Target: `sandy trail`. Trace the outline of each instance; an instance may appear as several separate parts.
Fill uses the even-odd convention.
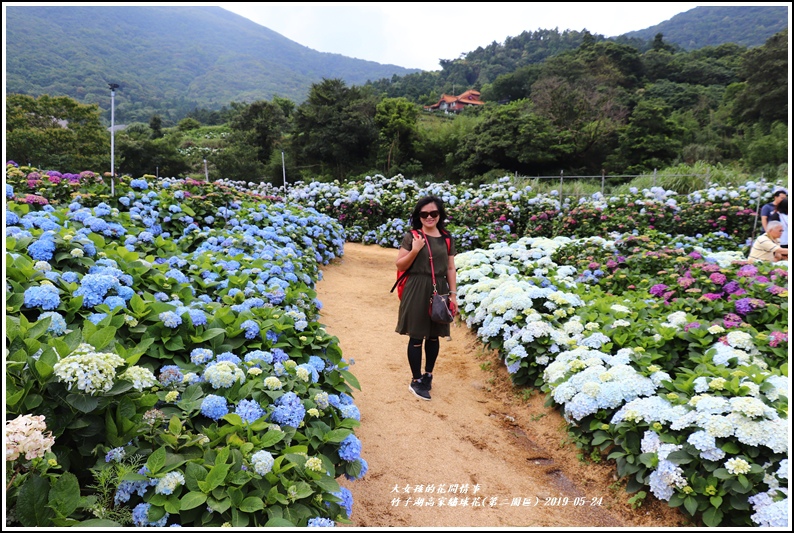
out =
[[[361,481],[341,481],[354,495],[352,525],[359,527],[670,527],[687,525],[681,513],[649,498],[639,509],[632,509],[623,488],[614,483],[614,466],[579,460],[579,450],[567,440],[564,421],[555,409],[543,407],[543,394],[526,395],[512,386],[503,365],[493,353],[487,352],[464,324],[453,324],[451,340],[442,339],[440,355],[435,368],[431,402],[419,400],[407,390],[410,376],[406,352],[408,338],[394,333],[399,303],[396,293],[389,293],[395,277],[396,250],[347,242],[344,256],[323,268],[324,279],[317,284],[318,298],[323,304],[320,319],[329,334],[337,336],[345,358],[354,360],[351,370],[361,384],[361,391],[354,391],[355,402],[361,412],[361,427],[355,431],[362,442],[362,455],[369,463],[369,472]]]

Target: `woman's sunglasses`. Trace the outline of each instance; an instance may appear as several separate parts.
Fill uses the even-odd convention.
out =
[[[428,211],[430,212],[424,211],[420,212],[419,215],[421,219],[432,218],[436,218],[440,215],[438,210],[433,210],[435,211]]]

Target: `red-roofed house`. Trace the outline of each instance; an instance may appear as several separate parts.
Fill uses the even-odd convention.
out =
[[[442,94],[441,98],[436,104],[429,106],[425,106],[425,110],[438,110],[456,113],[460,112],[464,107],[484,105],[484,102],[480,100],[480,92],[475,90],[469,90],[457,96]]]

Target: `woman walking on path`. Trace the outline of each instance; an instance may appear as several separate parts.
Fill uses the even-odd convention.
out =
[[[456,291],[455,246],[450,234],[445,229],[446,214],[443,201],[433,195],[420,198],[411,215],[412,230],[404,235],[395,265],[399,271],[410,271],[405,283],[399,309],[396,332],[409,336],[407,353],[412,376],[408,389],[422,400],[429,400],[434,366],[439,353],[439,338],[450,336],[450,325],[432,322],[428,310],[433,288],[432,274],[435,273],[436,287],[439,294],[448,294],[453,315],[457,313]],[[425,359],[425,373],[422,375],[422,362],[423,342]],[[426,244],[431,248],[429,254]],[[431,255],[433,264],[431,268]]]

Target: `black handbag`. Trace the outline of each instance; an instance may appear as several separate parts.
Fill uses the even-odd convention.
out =
[[[430,260],[433,288],[433,293],[430,299],[429,310],[430,317],[433,322],[444,324],[449,324],[453,322],[454,316],[450,308],[448,294],[442,295],[437,292],[436,282],[434,270],[434,266],[430,244],[425,234],[425,240],[427,244]]]
[[[442,295],[434,292],[430,300],[430,317],[433,322],[444,324],[449,324],[453,322],[454,318],[449,306],[449,295]]]

